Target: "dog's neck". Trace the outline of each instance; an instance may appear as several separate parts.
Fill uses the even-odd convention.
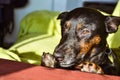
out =
[[[103,64],[106,63],[106,59],[108,61],[109,60],[108,56],[112,53],[111,49],[110,49],[106,46],[102,47],[103,48],[99,47],[95,48],[96,51],[92,52],[91,50],[90,54],[91,54],[89,58],[89,61],[92,62],[99,64]],[[94,54],[94,55],[93,56],[93,54]]]

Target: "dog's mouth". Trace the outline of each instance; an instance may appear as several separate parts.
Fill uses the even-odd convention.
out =
[[[74,63],[69,64],[63,63],[59,63],[59,66],[63,68],[67,68],[71,67],[75,65]]]
[[[76,65],[75,60],[70,61],[72,60],[64,60],[62,61],[58,61],[58,65],[62,68],[70,68]]]

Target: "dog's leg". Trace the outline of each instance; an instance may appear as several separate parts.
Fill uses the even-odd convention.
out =
[[[46,53],[44,51],[42,57],[41,62],[41,66],[50,67],[51,68],[55,68],[56,62],[55,57],[49,53]]]
[[[77,69],[84,72],[88,72],[100,74],[104,74],[104,73],[101,67],[95,64],[96,63],[88,62],[83,62],[81,63],[75,67]]]

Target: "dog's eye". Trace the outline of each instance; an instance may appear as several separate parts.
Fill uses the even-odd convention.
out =
[[[77,35],[80,39],[81,38],[85,36],[90,34],[90,31],[88,29],[84,29],[79,31],[78,30]]]
[[[88,34],[89,32],[89,30],[83,30],[82,34]]]

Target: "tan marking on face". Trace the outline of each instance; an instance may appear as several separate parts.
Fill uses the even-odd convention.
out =
[[[95,48],[97,47],[93,47],[91,51],[91,53],[90,57],[92,57],[95,53],[97,49]]]
[[[99,35],[98,35],[94,37],[88,42],[82,41],[80,43],[81,48],[80,53],[81,54],[87,54],[91,49],[93,45],[98,45],[100,43],[101,39]]]
[[[96,50],[95,46],[94,49],[93,47],[91,53],[94,53]]]
[[[69,21],[66,22],[66,26],[69,30],[71,26],[71,22]]]
[[[96,36],[92,39],[92,41],[93,43],[97,45],[98,44],[100,43],[101,39],[102,38],[98,35]]]
[[[80,23],[78,24],[77,25],[77,30],[79,30],[84,26],[82,25],[84,24]]]

